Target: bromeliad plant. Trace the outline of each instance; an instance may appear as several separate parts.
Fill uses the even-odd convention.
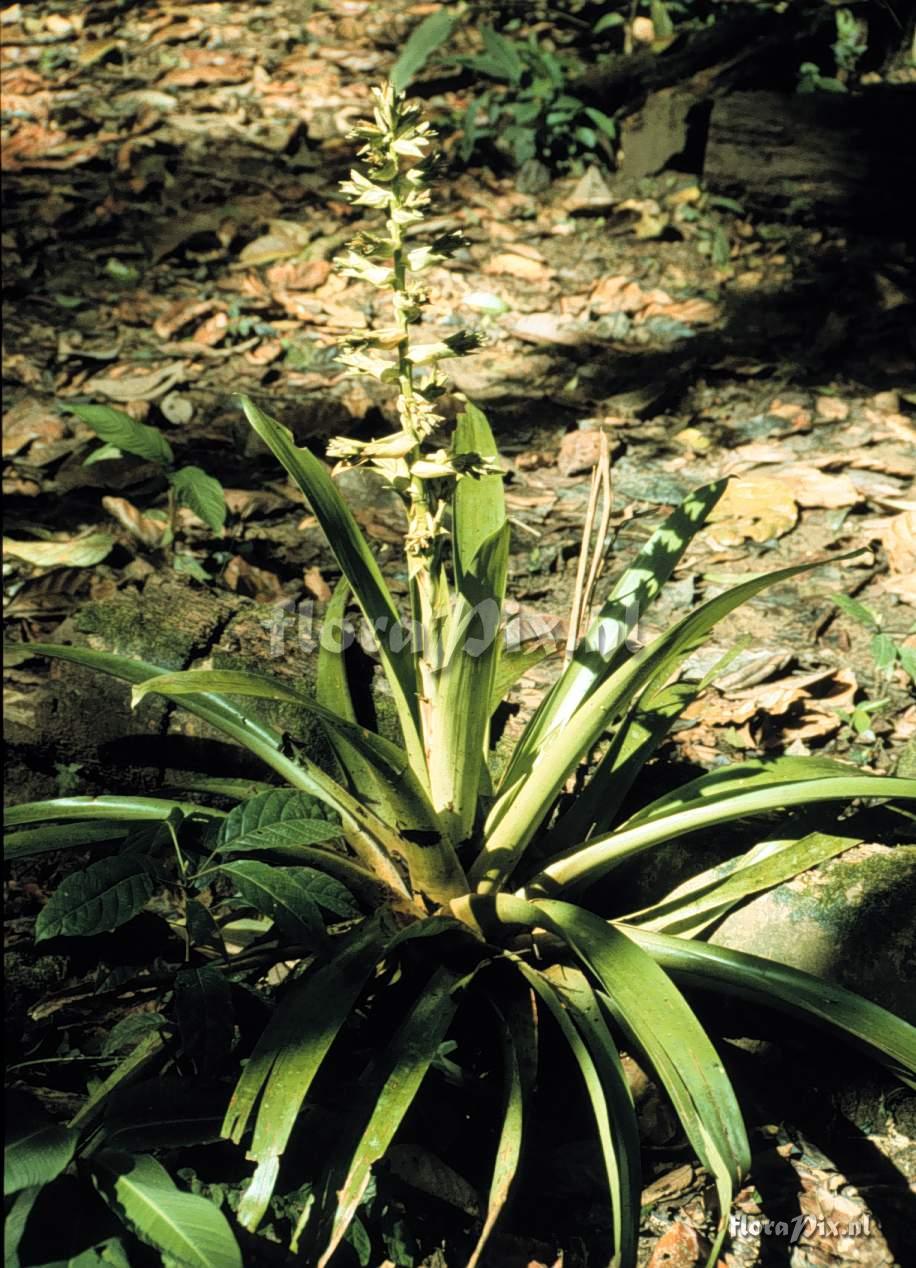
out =
[[[238,1080],[221,1130],[256,1164],[237,1213],[241,1226],[254,1231],[267,1213],[298,1118],[357,1017],[399,1006],[397,1026],[363,1071],[359,1094],[291,1240],[311,1265],[328,1264],[426,1077],[438,1077],[440,1051],[459,1009],[479,1009],[480,1027],[494,1026],[502,1046],[504,1098],[488,1204],[470,1264],[475,1264],[516,1184],[530,1118],[541,1024],[558,1029],[581,1075],[595,1122],[609,1194],[614,1264],[635,1264],[640,1205],[639,1144],[634,1107],[618,1053],[621,1044],[647,1062],[670,1097],[692,1147],[716,1183],[720,1222],[709,1262],[719,1255],[733,1192],[750,1166],[745,1126],[721,1058],[681,992],[681,986],[728,993],[828,1027],[908,1080],[916,1074],[916,1031],[904,1021],[841,988],[775,963],[708,944],[703,932],[736,903],[848,848],[855,837],[770,825],[753,848],[636,914],[589,907],[589,887],[644,852],[679,838],[757,816],[855,799],[916,800],[916,780],[868,775],[829,759],[780,759],[718,768],[624,817],[623,802],[649,759],[702,686],[677,680],[679,667],[722,617],[767,588],[816,565],[785,567],[711,598],[641,649],[629,636],[724,492],[722,482],[699,489],[668,517],[617,581],[575,653],[528,723],[498,779],[490,774],[493,712],[533,655],[505,645],[500,622],[506,586],[509,533],[496,445],[484,414],[468,403],[446,444],[436,402],[446,386],[440,362],[476,345],[473,335],[419,343],[411,337],[426,299],[417,275],[448,256],[453,240],[417,243],[433,170],[430,128],[388,87],[375,92],[374,121],[356,129],[366,167],[343,186],[352,203],[384,213],[383,229],[358,235],[342,262],[343,271],[392,294],[391,326],[350,338],[344,354],[348,365],[396,387],[399,429],[377,441],[335,440],[328,451],[341,467],[365,463],[387,478],[406,506],[409,613],[400,613],[375,559],[324,465],[251,401],[242,401],[248,419],[303,492],[334,550],[342,575],[328,612],[328,628],[339,626],[351,595],[372,627],[401,730],[398,744],[358,720],[340,639],[323,639],[314,696],[259,674],[200,669],[177,673],[121,656],[66,646],[32,645],[29,651],[93,667],[129,682],[136,700],[155,693],[173,700],[259,757],[291,790],[262,793],[215,824],[197,869],[184,863],[181,879],[191,894],[216,872],[251,905],[275,919],[275,938],[259,960],[210,951],[206,972],[237,981],[276,962],[300,959]],[[134,817],[177,821],[190,810],[164,801],[120,798],[67,800],[16,807],[9,816],[18,852],[44,847],[65,818],[76,843]],[[297,704],[320,719],[340,764],[334,779],[245,710],[246,697]],[[361,915],[323,929],[313,918],[322,878],[349,894]],[[404,1002],[418,965],[390,991],[403,957],[422,937],[421,984]],[[303,794],[327,806],[335,825],[302,810]],[[581,790],[572,802],[563,792],[577,771]],[[284,1175],[279,1190],[296,1188],[302,1179]]]

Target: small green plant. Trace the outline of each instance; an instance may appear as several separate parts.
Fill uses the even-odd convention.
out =
[[[835,13],[836,38],[831,47],[834,57],[836,70],[833,76],[823,75],[818,64],[811,62],[802,63],[799,68],[797,90],[800,94],[808,94],[820,91],[824,92],[841,93],[848,91],[848,82],[861,58],[867,50],[868,32],[867,22],[859,18],[848,8],[838,8]]]
[[[240,788],[221,778],[205,786],[238,799],[230,813],[157,797],[66,797],[10,809],[6,857],[117,843],[115,851],[64,880],[36,923],[38,939],[111,930],[144,908],[159,912],[180,938],[182,955],[160,978],[157,1018],[144,1033],[111,1032],[112,1068],[68,1124],[27,1125],[17,1135],[12,1234],[20,1234],[39,1189],[76,1163],[132,1232],[184,1264],[240,1264],[231,1221],[212,1201],[178,1187],[155,1155],[223,1137],[236,1143],[255,1167],[243,1193],[230,1202],[236,1229],[285,1240],[305,1264],[325,1268],[345,1237],[369,1261],[359,1210],[372,1192],[373,1172],[402,1132],[422,1133],[424,1116],[406,1117],[419,1096],[464,1088],[465,1046],[479,1041],[503,1087],[486,1196],[468,1264],[473,1268],[515,1190],[538,1099],[551,1100],[555,1067],[544,1062],[540,1031],[552,1028],[582,1083],[600,1152],[614,1264],[636,1264],[641,1192],[639,1130],[619,1048],[638,1054],[668,1093],[693,1150],[715,1183],[720,1215],[708,1262],[718,1260],[733,1194],[751,1165],[743,1117],[721,1057],[682,993],[699,985],[824,1026],[911,1081],[916,1073],[916,1029],[840,987],[782,965],[708,944],[704,934],[732,906],[854,845],[857,837],[799,826],[790,815],[857,799],[916,800],[916,780],[863,774],[835,760],[786,758],[720,767],[628,813],[623,808],[648,761],[703,686],[678,680],[678,669],[721,619],[753,596],[816,565],[797,565],[755,577],[705,602],[641,648],[629,637],[724,493],[724,481],[699,489],[674,510],[617,580],[593,623],[497,773],[492,760],[491,719],[503,696],[534,659],[501,636],[510,536],[496,443],[484,414],[467,402],[451,434],[436,406],[447,384],[440,364],[479,342],[473,333],[420,341],[414,337],[426,298],[420,275],[455,249],[455,239],[418,240],[433,171],[432,130],[389,86],[374,92],[374,120],[355,129],[364,164],[343,187],[353,204],[381,212],[382,228],[357,234],[340,267],[390,296],[390,324],[347,339],[344,362],[396,390],[399,427],[376,440],[335,439],[328,451],[340,466],[366,465],[383,475],[405,503],[408,610],[401,613],[368,544],[323,464],[249,399],[242,402],[247,418],[305,494],[343,573],[329,605],[314,694],[265,674],[166,667],[81,647],[35,643],[19,651],[92,667],[130,683],[135,701],[163,695],[262,760],[285,787]],[[764,815],[783,816],[734,857],[639,912],[589,901],[593,885],[654,847]],[[352,693],[341,628],[351,596],[374,633],[401,734],[397,743],[363,725]],[[252,699],[296,704],[321,720],[340,766],[331,776],[246,707]],[[387,1251],[409,1258],[396,1222]],[[215,1093],[217,1121],[205,1114],[202,1087]],[[333,1095],[335,1075],[346,1071],[349,1093]],[[150,1093],[159,1076],[167,1080],[168,1099]],[[487,1112],[469,1088],[468,1114]],[[312,1170],[300,1148],[305,1124]],[[222,1078],[236,1083],[227,1107]],[[578,771],[576,798],[564,793]]]
[[[458,151],[466,163],[481,142],[490,142],[517,166],[536,158],[555,168],[567,169],[598,150],[612,158],[611,144],[617,132],[615,119],[568,92],[567,83],[571,68],[570,59],[554,53],[532,34],[525,39],[510,37],[485,24],[479,28],[483,46],[478,53],[441,59],[465,67],[493,83],[473,98],[460,117],[461,143]],[[466,5],[431,13],[413,32],[394,69],[392,80],[401,89],[448,41],[456,25],[466,16]]]
[[[869,648],[875,671],[873,689],[880,698],[857,701],[851,710],[836,709],[845,724],[851,728],[857,738],[866,744],[874,744],[876,737],[871,720],[891,703],[890,697],[880,695],[888,687],[899,667],[916,685],[916,649],[905,645],[883,630],[880,616],[860,601],[841,593],[833,596],[834,602],[842,612],[871,634]]]
[[[84,465],[120,458],[127,454],[155,464],[168,483],[168,502],[166,515],[162,519],[162,536],[158,544],[169,548],[175,540],[178,506],[187,507],[218,535],[222,534],[226,518],[226,505],[222,487],[217,479],[195,465],[176,467],[172,447],[159,428],[134,419],[124,411],[108,406],[88,404],[68,404],[61,407],[86,423],[104,443],[87,457]]]
[[[610,142],[616,138],[616,123],[609,115],[575,97],[567,88],[568,70],[560,57],[543,46],[532,33],[526,40],[509,38],[484,25],[481,30],[484,47],[483,52],[456,60],[496,83],[470,102],[463,116],[461,154],[466,162],[481,141],[488,140],[510,156],[517,167],[535,157],[554,167],[567,168],[600,149],[612,157]]]

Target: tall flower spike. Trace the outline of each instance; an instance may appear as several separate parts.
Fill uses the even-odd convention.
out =
[[[411,343],[411,328],[419,322],[428,296],[415,279],[424,271],[442,264],[464,243],[459,234],[438,235],[431,242],[406,244],[407,232],[419,225],[430,201],[429,184],[439,159],[429,150],[435,133],[417,108],[406,105],[390,84],[373,90],[373,121],[357,124],[350,136],[362,142],[358,154],[365,170],[354,169],[340,187],[352,204],[384,213],[384,229],[380,233],[361,228],[336,264],[340,274],[390,293],[394,324],[374,332],[356,331],[342,339],[339,360],[350,369],[398,386],[397,409],[400,431],[369,443],[341,438],[330,443],[327,455],[338,459],[338,467],[367,464],[382,474],[405,500],[409,525],[407,549],[418,571],[437,568],[443,506],[440,497],[442,482],[483,473],[491,467],[464,454],[458,462],[441,448],[431,453],[423,447],[444,422],[434,403],[448,388],[448,381],[439,367],[440,362],[473,350],[484,341],[476,331],[464,331],[431,341]]]

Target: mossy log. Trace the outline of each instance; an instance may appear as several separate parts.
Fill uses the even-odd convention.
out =
[[[260,779],[270,775],[260,762],[170,701],[149,695],[132,711],[128,687],[118,680],[70,663],[36,661],[28,666],[48,675],[26,693],[19,692],[7,728],[11,801],[59,794],[62,772],[69,772],[67,792],[146,791],[186,779],[189,774]],[[177,577],[152,578],[140,592],[128,591],[86,605],[55,632],[54,640],[137,657],[172,670],[209,667],[270,673],[287,684],[313,693],[317,664],[320,606],[308,621],[293,603],[260,605],[244,598],[210,591]],[[320,726],[307,710],[248,698],[245,705],[259,720],[272,722],[296,746],[330,772],[335,762]],[[376,710],[381,728],[389,733],[385,696],[372,692],[367,706]],[[360,676],[365,683],[374,678],[371,661]]]

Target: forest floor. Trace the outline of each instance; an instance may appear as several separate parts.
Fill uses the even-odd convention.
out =
[[[332,434],[381,435],[391,421],[391,402],[335,363],[336,338],[375,322],[374,292],[332,271],[333,255],[364,223],[336,190],[353,157],[347,134],[426,5],[296,2],[116,5],[15,4],[2,11],[5,216],[3,484],[8,508],[4,558],[8,621],[15,639],[42,639],[83,603],[142,587],[164,569],[266,603],[329,599],[334,562],[302,502],[245,423],[231,396],[244,391],[320,453]],[[681,496],[698,485],[731,475],[729,491],[641,632],[644,636],[746,575],[824,557],[824,565],[757,598],[724,623],[691,670],[698,679],[742,637],[746,643],[674,736],[678,760],[707,767],[726,757],[830,752],[873,771],[913,767],[916,708],[904,663],[916,647],[916,471],[913,303],[898,279],[915,262],[906,247],[805,217],[763,220],[709,194],[692,175],[669,173],[623,191],[601,170],[530,183],[486,166],[452,167],[427,227],[464,233],[469,246],[429,278],[428,334],[483,328],[488,345],[453,365],[455,387],[487,412],[502,448],[512,526],[510,605],[528,635],[565,645],[582,531],[602,431],[610,440],[613,544],[598,594]],[[805,1212],[880,1210],[889,1230],[900,1207],[899,1173],[913,1167],[914,1145],[878,1096],[859,1117],[832,1103],[806,1136],[804,1101],[812,1077],[777,1064],[791,1108],[778,1123],[761,1106],[756,1138],[761,1179],[738,1203],[746,1214]],[[163,429],[178,456],[222,480],[231,514],[222,539],[185,510],[173,558],[157,548],[165,486],[152,467],[132,458],[84,464],[97,439],[61,405],[111,404]],[[658,1141],[659,1164],[645,1196],[645,1257],[654,1265],[696,1263],[706,1213],[703,1181]],[[402,522],[396,502],[356,474],[347,490],[397,589]],[[890,1264],[895,1256],[881,1234],[840,1245],[809,1227],[791,1250],[793,1265]],[[790,1248],[750,1237],[733,1242],[727,1264],[789,1263]],[[515,698],[524,712],[557,670],[553,656],[524,679]],[[41,675],[32,664],[7,678],[13,702],[34,689]],[[538,1246],[506,1243],[504,1264],[539,1260]],[[431,101],[446,126],[465,102],[457,94]],[[849,1121],[844,1154],[823,1122]]]

